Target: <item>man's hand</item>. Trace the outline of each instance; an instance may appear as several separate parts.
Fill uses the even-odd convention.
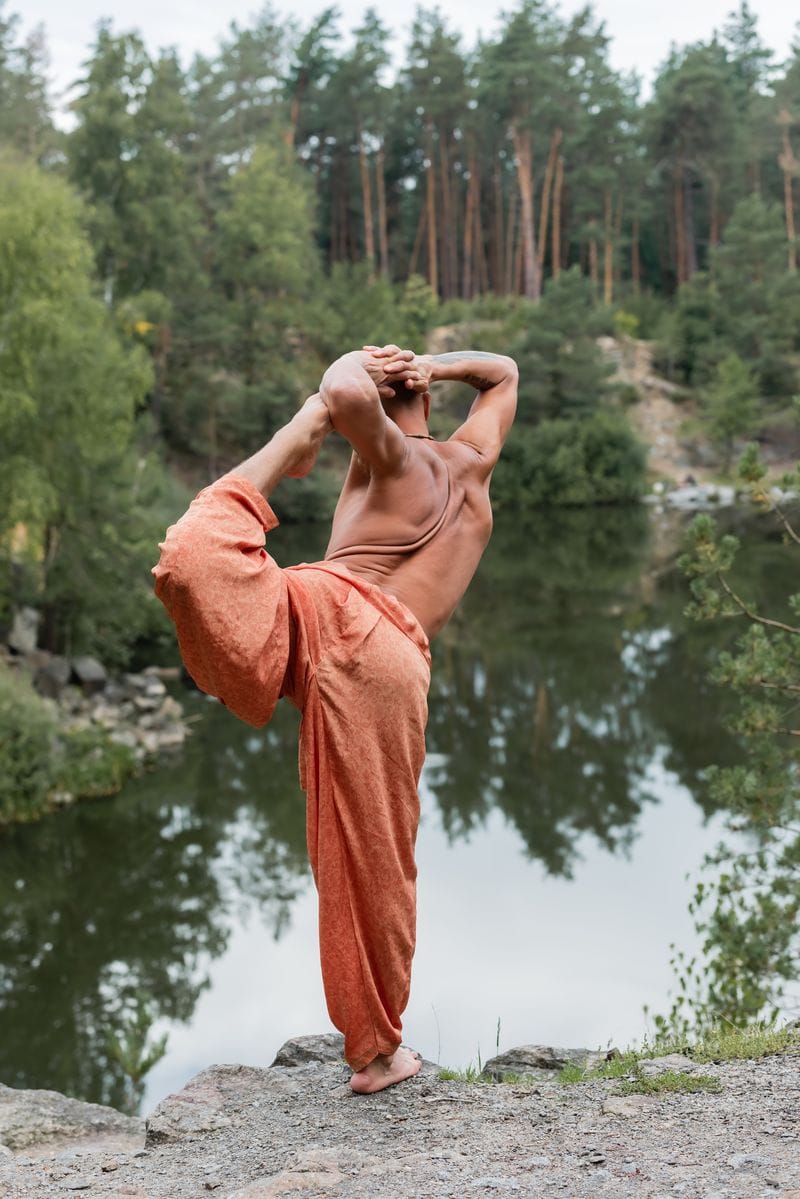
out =
[[[392,384],[397,382],[397,377],[393,371],[387,374],[387,367],[390,363],[397,364],[396,369],[400,369],[414,358],[413,351],[400,349],[397,345],[388,345],[384,347],[377,347],[367,346],[363,347],[362,365],[377,389],[381,399],[393,399],[396,393],[395,388]]]
[[[416,355],[410,350],[402,350],[393,343],[383,347],[371,346],[364,347],[365,351],[370,354],[376,364],[380,364],[384,373],[384,378],[391,382],[404,384],[407,389],[419,393],[428,392],[432,381],[433,359],[430,355]]]

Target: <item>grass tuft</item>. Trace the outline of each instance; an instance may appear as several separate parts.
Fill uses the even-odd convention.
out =
[[[567,1064],[556,1076],[557,1081],[566,1085],[605,1079],[622,1079],[622,1089],[619,1093],[651,1093],[679,1091],[719,1090],[718,1081],[706,1075],[692,1075],[670,1070],[654,1077],[643,1077],[639,1067],[640,1061],[675,1053],[684,1055],[693,1062],[712,1063],[741,1059],[745,1060],[789,1052],[800,1053],[800,1029],[760,1024],[746,1027],[720,1026],[707,1032],[692,1042],[662,1039],[652,1045],[646,1039],[640,1049],[629,1049],[588,1072],[576,1064]],[[479,1054],[477,1066],[473,1063],[463,1070],[440,1068],[439,1075],[440,1080],[488,1084],[494,1082],[482,1074],[482,1063]],[[541,1080],[539,1076],[507,1073],[502,1078],[503,1084],[534,1085]]]
[[[658,1075],[650,1077],[639,1075],[623,1080],[617,1094],[655,1094],[667,1092],[681,1092],[686,1093],[702,1091],[718,1092],[721,1088],[719,1080],[707,1075],[694,1075],[676,1071],[666,1071]]]
[[[756,1024],[742,1028],[722,1026],[709,1030],[692,1043],[663,1041],[652,1051],[653,1056],[676,1052],[685,1054],[698,1062],[718,1062],[743,1059],[753,1059],[794,1050],[800,1051],[800,1029],[763,1024]]]

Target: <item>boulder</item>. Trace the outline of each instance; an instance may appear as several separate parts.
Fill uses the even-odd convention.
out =
[[[524,1045],[509,1050],[487,1061],[483,1068],[483,1076],[500,1082],[506,1074],[529,1075],[539,1078],[545,1078],[569,1064],[584,1067],[590,1055],[589,1049],[568,1049],[537,1045]]]
[[[311,1065],[297,1071],[236,1065],[214,1065],[191,1079],[182,1090],[164,1098],[145,1120],[147,1146],[205,1139],[207,1134],[241,1124],[243,1109],[259,1107],[269,1094],[295,1097],[318,1082],[317,1074],[319,1066]],[[300,1077],[310,1070],[315,1078]]]
[[[289,1039],[280,1048],[270,1067],[296,1067],[305,1065],[311,1062],[330,1062],[341,1063],[344,1059],[344,1037],[340,1034],[327,1033],[303,1036]]]
[[[20,1090],[0,1084],[0,1142],[14,1151],[48,1145],[56,1146],[97,1144],[111,1145],[120,1150],[139,1148],[143,1141],[144,1126],[142,1120],[121,1113],[112,1108],[68,1098],[54,1091],[40,1090]]]
[[[34,688],[43,696],[57,700],[69,681],[71,669],[68,659],[62,656],[52,655],[48,660],[39,666],[34,675]]]
[[[82,688],[85,693],[94,693],[103,689],[107,681],[107,673],[104,667],[96,658],[87,655],[77,657],[72,659],[72,674],[75,680]]]
[[[32,653],[36,650],[39,624],[39,613],[35,608],[25,606],[15,611],[13,618],[12,627],[7,640],[8,646],[18,654],[26,655]]]

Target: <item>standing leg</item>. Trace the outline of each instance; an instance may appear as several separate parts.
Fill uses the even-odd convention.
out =
[[[308,797],[309,852],[319,893],[320,944],[324,987],[331,1020],[345,1034],[345,1057],[355,1073],[350,1083],[355,1091],[374,1091],[417,1073],[421,1062],[401,1046],[401,1016],[408,1002],[416,923],[416,868],[414,852],[419,815],[418,781],[423,762],[429,666],[419,649],[391,623],[358,597],[351,604],[363,606],[364,624],[355,616],[341,640],[321,659],[305,701],[301,751]]]

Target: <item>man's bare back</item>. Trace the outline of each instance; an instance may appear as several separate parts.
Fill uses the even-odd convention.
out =
[[[476,471],[475,451],[462,444],[409,438],[408,457],[403,471],[395,476],[373,476],[356,459],[351,466],[335,514],[326,559],[335,561],[396,597],[414,613],[430,639],[434,637],[447,622],[470,582],[491,533],[492,516],[487,483]]]
[[[391,442],[382,454],[372,455],[370,443],[362,440],[356,426],[361,414],[358,388],[352,388],[351,375],[367,369],[352,359],[331,382],[327,374],[320,391],[335,426],[354,444],[354,454],[335,513],[326,560],[333,560],[393,595],[410,609],[431,639],[444,626],[466,590],[489,539],[492,526],[489,486],[491,473],[514,414],[516,402],[516,370],[512,361],[499,355],[465,354],[422,359],[391,346],[373,353],[371,384],[384,389],[380,406],[373,399],[367,420]],[[468,421],[446,442],[436,442],[427,432],[430,384],[442,378],[460,379],[480,388]],[[383,380],[373,364],[384,362]],[[386,380],[397,381],[386,389]]]

